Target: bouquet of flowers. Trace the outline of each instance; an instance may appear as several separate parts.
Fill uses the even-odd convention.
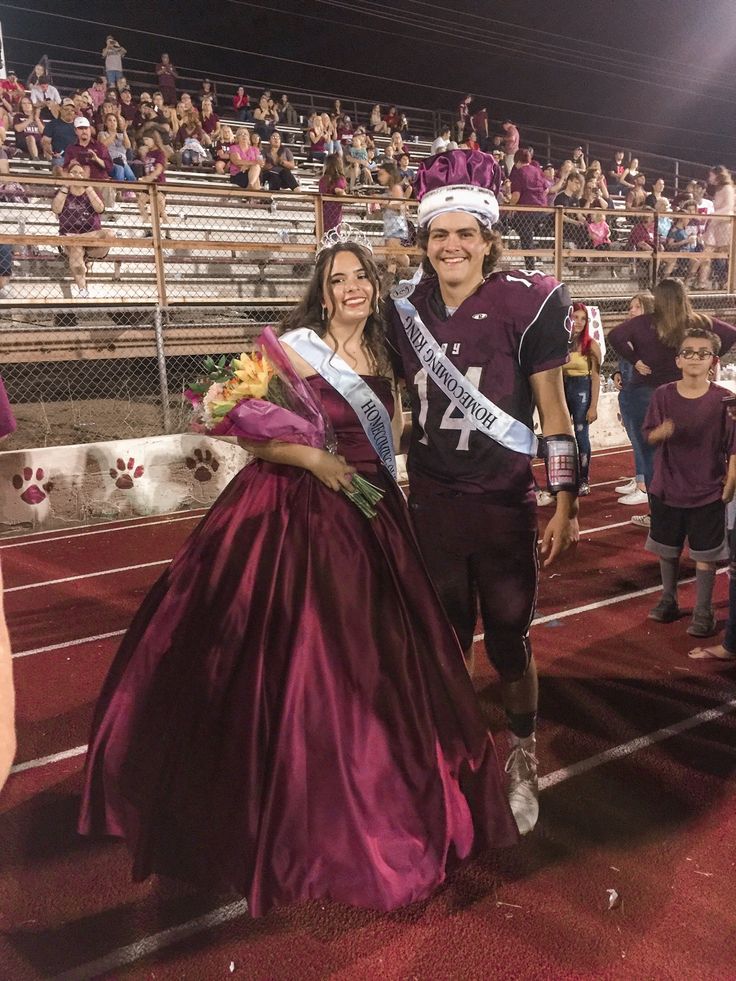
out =
[[[298,444],[337,452],[337,443],[330,423],[318,399],[309,386],[294,369],[272,330],[267,327],[257,341],[257,350],[251,354],[244,353],[228,362],[224,355],[216,361],[209,356],[203,364],[203,375],[184,392],[184,397],[195,407],[191,427],[195,431],[217,436],[235,436],[254,443],[276,441]],[[367,518],[376,517],[375,505],[383,498],[383,491],[357,473],[352,478],[353,490],[342,490]]]

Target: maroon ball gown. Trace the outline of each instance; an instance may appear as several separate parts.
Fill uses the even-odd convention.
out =
[[[280,905],[315,898],[386,911],[425,898],[443,881],[450,866],[487,848],[511,845],[518,839],[496,755],[455,637],[425,572],[401,493],[381,465],[349,404],[318,375],[310,379],[332,420],[341,452],[362,473],[386,490],[376,518],[370,522],[343,495],[330,491],[306,470],[255,461],[234,478],[149,593],[128,630],[106,680],[96,709],[86,766],[79,832],[121,836],[133,854],[136,881],[156,872],[207,885],[232,887],[245,896],[254,917]],[[385,379],[366,380],[392,411],[391,388]]]

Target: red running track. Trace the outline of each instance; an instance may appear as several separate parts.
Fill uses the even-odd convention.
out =
[[[629,453],[614,451],[594,458],[594,493],[582,502],[581,543],[575,554],[543,573],[533,643],[542,674],[539,748],[543,781],[541,818],[537,830],[517,848],[460,869],[432,900],[388,916],[312,903],[251,921],[237,896],[200,895],[173,883],[131,884],[128,856],[119,842],[83,842],[74,832],[82,760],[93,704],[121,634],[143,595],[201,515],[179,514],[0,541],[18,696],[18,762],[0,801],[0,977],[10,981],[56,977],[207,979],[238,977],[254,981],[398,979],[719,979],[736,978],[736,671],[733,665],[687,660],[686,620],[664,626],[645,620],[656,598],[657,566],[643,550],[644,534],[627,520],[637,510],[618,505],[612,486],[630,470]],[[493,728],[500,729],[496,682],[477,644],[477,687]],[[717,607],[725,618],[726,576],[717,577]],[[683,586],[681,604],[693,603],[692,585]],[[609,889],[616,889],[620,901],[609,911]]]

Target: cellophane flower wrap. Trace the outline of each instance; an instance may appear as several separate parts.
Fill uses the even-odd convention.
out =
[[[319,400],[305,380],[296,372],[271,328],[266,328],[256,342],[256,351],[251,354],[244,353],[228,362],[222,357],[216,361],[210,357],[205,360],[202,377],[190,385],[183,395],[193,406],[192,430],[216,436],[236,436],[254,444],[275,441],[304,445],[337,453],[337,442],[330,422]],[[370,519],[376,516],[375,506],[383,496],[383,491],[356,473],[352,480],[354,491],[343,490],[347,497]]]

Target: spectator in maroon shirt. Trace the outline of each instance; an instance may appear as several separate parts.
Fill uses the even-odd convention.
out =
[[[475,110],[471,118],[471,125],[476,134],[476,138],[479,143],[481,149],[487,150],[489,139],[489,133],[488,112],[487,108],[483,107]]]
[[[236,118],[240,121],[245,122],[250,121],[251,117],[249,106],[249,97],[245,87],[241,85],[237,89],[232,101],[234,109],[236,113]]]
[[[18,80],[15,71],[9,71],[6,79],[0,80],[0,92],[5,99],[10,103],[11,111],[15,112],[22,96],[25,90],[22,85]]]
[[[465,137],[465,133],[466,127],[469,123],[470,107],[472,99],[472,95],[468,94],[460,103],[458,107],[458,116],[456,122],[456,130],[457,142],[461,143]]]
[[[157,134],[151,134],[140,141],[138,150],[140,159],[143,165],[144,175],[139,179],[139,183],[158,185],[159,189],[166,183],[166,157]],[[150,196],[146,194],[138,194],[138,201],[139,211],[145,226],[149,219],[149,208]],[[166,201],[164,193],[160,189],[157,197],[159,208],[159,217],[161,222],[170,223],[166,211]],[[152,233],[150,228],[144,233],[148,238]],[[165,234],[170,237],[168,230]]]
[[[624,151],[616,150],[608,172],[608,183],[611,194],[622,196],[626,194],[631,188],[634,185],[625,179],[627,168],[624,162]]]
[[[608,340],[619,356],[634,366],[631,384],[632,399],[631,410],[632,435],[637,434],[642,443],[638,448],[643,466],[643,474],[648,488],[651,483],[653,471],[653,449],[642,436],[641,430],[654,390],[660,386],[676,381],[680,373],[675,361],[686,329],[707,326],[720,337],[723,355],[728,352],[736,341],[736,328],[720,320],[707,318],[695,311],[683,285],[678,279],[665,278],[654,289],[654,312],[632,318],[614,328],[608,335]],[[653,236],[654,214],[647,219],[651,224]]]
[[[131,89],[123,89],[120,94],[119,112],[121,117],[127,125],[133,123],[136,118],[138,110],[133,100]]]
[[[40,117],[40,107],[34,107],[29,97],[25,96],[20,100],[19,110],[13,118],[13,126],[16,136],[16,146],[22,153],[26,154],[32,159],[38,159],[44,127],[43,123]]]
[[[206,149],[212,141],[202,128],[198,114],[194,108],[185,113],[174,140],[174,147],[181,151],[181,162],[185,165],[201,165],[206,157]]]
[[[389,107],[388,113],[383,118],[389,133],[393,133],[396,131],[400,131],[401,117],[396,106],[393,105]]]
[[[201,125],[204,132],[210,140],[210,144],[214,143],[219,138],[220,132],[220,121],[219,117],[214,110],[213,104],[209,98],[205,97],[202,101],[201,112]]]
[[[176,85],[176,81],[179,77],[178,73],[172,63],[168,53],[162,53],[160,62],[156,65],[155,70],[158,80],[158,86],[164,98],[165,104],[168,106],[176,105],[177,100]]]
[[[198,96],[198,101],[201,107],[205,99],[209,99],[213,109],[217,109],[218,101],[214,85],[210,79],[204,79]]]
[[[88,179],[87,168],[74,159],[66,170],[68,177],[74,179],[73,183],[58,190],[52,202],[52,210],[59,218],[59,236],[73,235],[94,238],[114,238],[114,232],[101,227],[100,215],[104,212],[104,204],[101,197],[92,187],[86,186],[83,182]],[[109,247],[95,247],[87,248],[75,245],[62,247],[68,257],[70,271],[74,279],[78,298],[88,298],[86,279],[89,261],[96,258],[103,258],[109,253]]]
[[[502,123],[503,139],[503,146],[507,171],[510,175],[514,165],[514,158],[516,153],[519,149],[520,137],[519,130],[511,120],[506,120]]]
[[[230,126],[222,125],[220,128],[220,134],[213,147],[213,153],[215,161],[215,172],[223,175],[228,172],[229,167],[231,147],[235,142],[235,136]]]
[[[297,127],[299,124],[299,117],[297,112],[291,103],[287,94],[282,94],[278,106],[279,117],[283,124],[289,127]]]
[[[77,142],[67,147],[64,153],[63,166],[68,173],[73,162],[79,162],[85,169],[88,179],[94,181],[107,181],[111,179],[113,172],[113,164],[107,148],[101,143],[92,137],[92,130],[88,118],[81,116],[76,118],[74,125],[77,132]],[[106,206],[110,207],[114,202],[114,192],[110,189],[105,189],[101,194]]]
[[[532,166],[532,156],[529,149],[522,149],[515,154],[514,165],[510,176],[512,196],[511,201],[512,205],[539,207],[547,207],[549,183],[538,166]],[[531,212],[518,214],[514,217],[513,224],[519,236],[521,249],[527,251],[532,249],[535,235],[540,224],[547,216]],[[533,256],[525,255],[525,265],[528,270],[535,269],[535,260]]]

